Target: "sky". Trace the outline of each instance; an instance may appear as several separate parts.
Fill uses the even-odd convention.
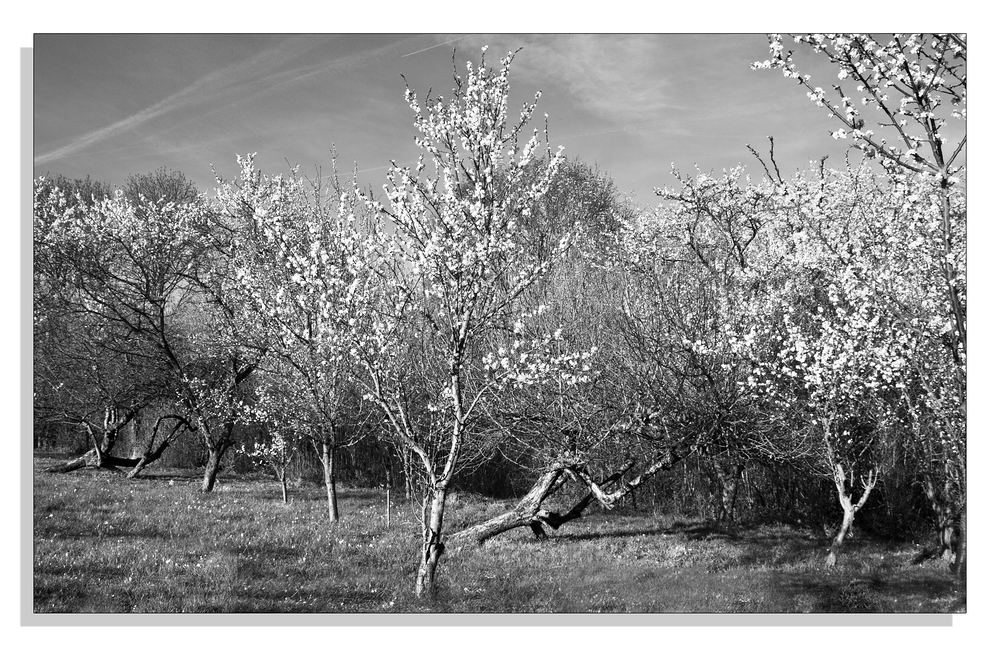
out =
[[[236,155],[256,152],[258,167],[273,175],[297,165],[310,175],[330,173],[332,148],[336,146],[339,172],[348,173],[357,165],[360,183],[381,189],[390,160],[412,165],[418,157],[412,115],[403,98],[407,83],[419,96],[449,96],[452,89],[452,50],[462,73],[467,60],[477,61],[488,44],[487,63],[496,66],[503,53],[520,48],[512,67],[511,112],[542,91],[533,127],[542,128],[541,114],[548,113],[551,144],[612,176],[619,188],[641,204],[657,203],[654,187],[671,186],[671,163],[684,174],[727,169],[741,163],[757,176],[763,171],[746,147],[748,143],[764,154],[773,135],[777,162],[786,174],[828,154],[841,161],[846,146],[828,137],[835,125],[824,110],[807,101],[804,89],[773,70],[753,71],[750,64],[769,55],[766,35],[441,34],[223,35],[36,34],[34,38],[33,157],[35,177],[48,174],[121,183],[129,176],[167,167],[194,180],[200,190],[213,194],[217,175],[230,179],[237,174]],[[835,67],[816,58],[809,61],[817,74],[836,74]]]

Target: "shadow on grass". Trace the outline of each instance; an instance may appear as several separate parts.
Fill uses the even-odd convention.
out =
[[[664,534],[664,529],[637,529],[627,530],[624,529],[620,530],[591,532],[584,532],[569,534],[549,535],[547,539],[543,539],[540,541],[567,542],[582,542],[594,540],[654,536],[659,536]],[[530,535],[525,536],[531,541]]]
[[[710,574],[740,569],[770,569],[792,567],[814,567],[827,550],[828,540],[796,528],[781,526],[738,527],[702,521],[673,520],[640,527],[628,527],[629,521],[623,517],[620,526],[585,526],[550,536],[549,542],[582,544],[592,541],[614,542],[634,539],[648,539],[650,548],[645,549],[644,554],[655,555],[660,546],[671,562],[697,565]],[[852,553],[862,547],[852,545]]]
[[[154,473],[140,473],[136,478],[137,481],[147,481],[151,482],[166,481],[176,481],[193,482],[202,480],[203,475],[193,473],[189,471],[165,471]]]
[[[687,540],[701,541],[709,539],[726,539],[732,541],[739,541],[741,536],[733,532],[731,528],[717,524],[702,522],[690,522],[676,521],[667,528],[668,533],[681,535]]]
[[[901,607],[911,613],[964,613],[966,608],[966,594],[962,586],[960,591],[958,583],[936,574],[919,574],[903,571],[896,571],[871,575],[843,572],[817,578],[815,573],[794,574],[790,573],[776,574],[774,584],[786,595],[797,600],[806,600],[811,613],[880,613],[899,612]],[[920,601],[931,601],[927,605]]]
[[[654,526],[634,529],[616,529],[569,533],[558,535],[551,535],[551,539],[563,541],[583,541],[601,539],[639,537],[653,537],[667,535],[676,535],[686,540],[701,541],[711,539],[723,539],[731,541],[740,541],[741,537],[730,529],[712,523],[675,521],[668,525],[661,523]]]

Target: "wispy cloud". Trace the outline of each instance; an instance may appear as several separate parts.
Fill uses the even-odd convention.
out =
[[[599,118],[625,127],[655,121],[674,111],[685,110],[684,90],[670,72],[672,63],[664,47],[665,39],[657,35],[563,34],[559,35],[529,36],[485,35],[481,37],[502,51],[524,46],[524,50],[518,57],[519,74],[535,87],[551,88],[562,96],[571,97],[576,107]]]
[[[559,92],[572,97],[578,107],[603,119],[622,124],[636,124],[662,118],[672,111],[684,110],[683,90],[669,72],[671,63],[663,46],[664,38],[653,35],[626,35],[572,34],[532,38],[520,58],[526,74],[545,87],[557,87]]]
[[[181,108],[201,103],[215,103],[229,95],[240,94],[240,86],[262,75],[266,78],[269,74],[317,45],[319,41],[306,37],[292,37],[280,41],[277,45],[241,61],[216,70],[200,78],[183,89],[132,115],[109,125],[86,134],[55,150],[34,157],[35,164],[43,164],[69,156],[123,133],[131,131],[143,124]]]

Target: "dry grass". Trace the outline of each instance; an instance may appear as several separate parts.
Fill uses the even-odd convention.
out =
[[[514,531],[480,546],[447,552],[439,571],[437,595],[418,601],[411,592],[419,545],[415,509],[401,500],[395,501],[390,526],[386,526],[383,491],[349,489],[340,493],[343,520],[334,526],[326,522],[324,491],[313,487],[294,489],[290,505],[282,505],[277,485],[267,480],[223,478],[214,494],[200,495],[196,473],[161,472],[139,481],[127,481],[119,474],[89,471],[64,475],[43,473],[37,460],[34,487],[34,610],[40,613],[326,612],[632,613],[965,612],[965,591],[939,563],[910,566],[914,546],[852,539],[837,570],[828,571],[821,565],[827,540],[785,525],[723,530],[691,520],[659,516],[600,513],[569,524],[545,541],[534,540],[527,529]],[[456,529],[502,510],[508,504],[459,494],[450,503],[449,518]]]

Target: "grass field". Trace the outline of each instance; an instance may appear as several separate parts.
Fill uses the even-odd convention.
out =
[[[40,472],[52,460],[36,459],[34,479],[33,606],[36,613],[237,613],[244,612],[321,613],[469,612],[480,613],[784,613],[875,612],[957,613],[966,611],[965,591],[939,562],[909,565],[918,548],[857,537],[849,541],[836,571],[822,568],[827,540],[802,529],[778,525],[722,530],[696,520],[622,512],[593,514],[563,527],[546,541],[535,540],[527,529],[516,530],[480,546],[447,552],[438,573],[438,590],[433,599],[417,600],[411,591],[419,546],[416,507],[396,498],[387,528],[384,491],[347,489],[340,494],[342,520],[335,526],[325,520],[325,491],[312,485],[291,489],[291,503],[283,505],[277,485],[270,480],[222,478],[214,494],[200,495],[196,472],[153,471],[143,480],[127,481],[120,474],[88,470],[64,475]],[[459,528],[505,509],[510,503],[457,494],[447,511],[451,527]]]

